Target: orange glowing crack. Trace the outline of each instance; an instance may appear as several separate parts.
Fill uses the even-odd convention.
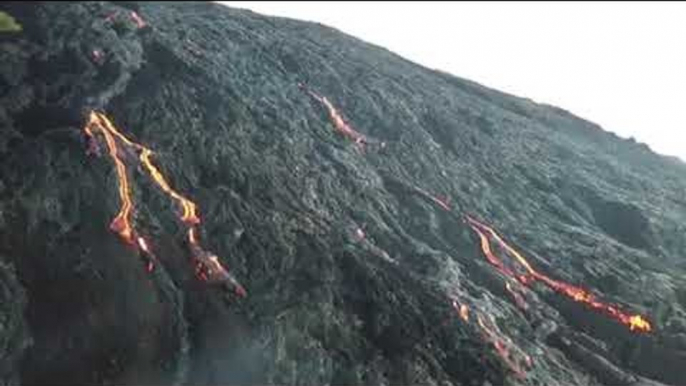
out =
[[[465,304],[458,304],[457,300],[452,300],[452,305],[455,310],[463,321],[468,322],[469,320],[469,307]]]
[[[147,241],[142,237],[139,236],[137,239],[138,245],[143,252],[148,256],[148,259],[146,263],[146,271],[150,273],[154,270],[154,262],[156,259],[155,255],[154,255],[149,246]]]
[[[502,261],[493,254],[490,244],[486,235],[478,228],[470,224],[470,225],[480,238],[481,248],[489,263],[496,267],[496,269],[502,273],[507,276],[515,276],[511,270],[503,265]]]
[[[136,150],[140,150],[144,148],[144,147],[138,144],[131,141],[122,134],[119,131],[105,115],[95,112],[91,112],[91,116],[96,116],[100,124],[104,129],[112,134],[127,145],[127,146],[135,148]]]
[[[144,238],[140,237],[138,237],[137,242],[138,240],[138,244],[141,249],[142,250],[147,253],[150,253],[150,250],[146,240]]]
[[[432,200],[433,201],[447,211],[451,211],[450,205],[448,200],[441,198],[440,198],[430,195],[429,195]]]
[[[188,230],[188,238],[189,242],[193,245],[197,245],[198,244],[197,237],[195,233],[195,228],[191,227]]]
[[[477,314],[477,322],[482,331],[485,340],[490,342],[503,362],[508,366],[517,377],[522,378],[526,377],[526,373],[516,361],[514,356],[508,346],[507,340],[505,338],[501,338],[498,333],[495,332],[495,328],[489,328],[479,314]],[[531,361],[529,355],[524,355],[524,359],[527,364]]]
[[[365,145],[368,141],[367,137],[354,129],[347,123],[345,121],[342,116],[332,103],[326,97],[322,96],[300,84],[299,85],[300,88],[305,89],[307,93],[326,107],[330,117],[338,131],[344,135],[350,138],[357,144],[361,146]]]
[[[604,303],[598,300],[595,295],[584,289],[561,281],[555,280],[535,270],[525,257],[504,241],[493,229],[469,216],[465,216],[472,229],[480,236],[482,250],[489,261],[504,274],[513,278],[527,286],[531,280],[538,280],[553,290],[596,311],[602,312],[628,327],[632,331],[648,333],[652,331],[652,325],[644,316],[636,314],[634,315],[626,313],[614,305]],[[509,269],[504,269],[501,260],[496,258],[492,253],[488,239],[484,233],[490,234],[498,243],[504,249],[527,271],[528,275],[514,275]]]
[[[181,220],[185,223],[191,225],[200,223],[200,221],[197,215],[197,209],[195,204],[172,189],[158,168],[152,163],[151,158],[153,152],[148,148],[132,141],[122,134],[116,128],[104,115],[93,112],[90,116],[96,116],[100,123],[100,127],[104,127],[103,133],[110,133],[118,138],[128,146],[141,152],[139,158],[141,162],[161,189],[181,204],[182,212]],[[108,145],[112,143],[116,150],[116,145],[110,135],[105,138],[109,138]],[[123,168],[123,163],[120,162]]]
[[[131,10],[130,15],[132,19],[135,23],[138,29],[143,28],[147,25],[145,21],[134,11],[132,11]]]
[[[446,211],[450,212],[451,210],[449,203],[446,199],[440,198],[433,195],[425,191],[418,187],[414,187],[418,192],[426,197],[432,201]]]
[[[452,210],[450,206],[449,198],[438,197],[417,186],[411,186],[416,192],[435,203],[435,204],[439,206],[444,210],[448,212]]]
[[[198,217],[196,212],[197,208],[194,203],[179,194],[171,188],[162,174],[152,163],[150,157],[153,152],[146,148],[143,148],[140,156],[140,160],[156,182],[164,192],[165,192],[180,203],[183,212],[181,217],[181,221],[189,225],[194,225],[200,223],[200,219]]]
[[[242,297],[248,296],[244,288],[219,261],[217,256],[209,252],[204,250],[196,244],[192,242],[191,247],[193,253],[195,264],[195,274],[203,281],[210,283],[226,283],[232,288],[236,294]],[[193,239],[195,237],[193,232],[189,232],[189,239]]]
[[[496,327],[488,327],[480,313],[475,311],[477,323],[481,331],[481,335],[486,342],[492,345],[499,357],[517,377],[522,378],[526,377],[526,372],[518,362],[517,358],[521,356],[527,368],[531,368],[533,364],[531,357],[525,353],[509,339],[501,336]],[[469,308],[465,303],[460,304],[457,300],[453,299],[451,305],[456,312],[465,323],[469,322]],[[520,355],[516,356],[515,357],[513,350]]]
[[[121,203],[121,207],[118,213],[112,221],[110,225],[110,229],[119,234],[127,244],[133,244],[134,240],[133,231],[130,220],[133,207],[131,200],[131,196],[127,174],[125,165],[119,156],[118,149],[115,141],[110,132],[103,123],[102,117],[96,113],[91,113],[89,119],[88,123],[85,128],[86,133],[93,140],[94,130],[98,130],[104,136],[109,152],[110,156],[115,163],[119,186],[118,190]]]
[[[465,321],[469,321],[469,308],[465,305],[464,304],[460,306],[459,313],[460,317]]]
[[[246,296],[246,291],[238,282],[221,264],[217,256],[204,250],[199,243],[195,227],[200,221],[197,211],[197,205],[174,190],[167,181],[163,174],[152,162],[151,157],[154,153],[148,148],[132,141],[122,134],[105,115],[95,112],[91,112],[87,124],[84,129],[91,142],[91,147],[98,145],[94,141],[94,131],[96,130],[102,134],[107,144],[110,155],[116,166],[119,185],[119,193],[122,204],[120,210],[111,223],[110,228],[121,236],[128,243],[136,246],[149,257],[147,268],[149,272],[154,268],[153,263],[156,259],[147,242],[143,237],[136,237],[130,219],[133,208],[126,167],[120,156],[120,152],[117,146],[117,139],[129,148],[140,152],[139,160],[156,184],[169,196],[180,204],[182,211],[179,219],[188,226],[188,239],[195,263],[196,271],[201,279],[208,282],[215,282],[230,283],[240,296]]]

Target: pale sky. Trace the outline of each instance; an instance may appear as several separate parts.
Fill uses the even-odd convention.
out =
[[[223,1],[227,6],[250,9],[263,14],[319,22],[385,48],[424,66],[445,71],[499,90],[563,108],[625,138],[632,137],[647,144],[656,152],[686,159],[686,2],[591,2],[573,3],[521,2],[283,2]]]

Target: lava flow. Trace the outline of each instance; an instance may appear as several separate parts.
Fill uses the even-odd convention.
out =
[[[477,314],[477,320],[478,324],[481,329],[484,339],[492,344],[501,359],[512,371],[518,378],[525,378],[526,373],[516,361],[511,351],[508,347],[507,340],[501,337],[495,332],[495,328],[489,328],[486,324],[481,316]],[[531,362],[527,361],[528,355],[525,355],[524,357],[527,364]]]
[[[114,135],[128,146],[140,152],[139,160],[144,166],[161,189],[171,197],[180,203],[183,213],[180,220],[188,225],[194,225],[199,223],[200,221],[197,215],[197,208],[195,204],[172,189],[160,171],[152,162],[150,157],[154,154],[150,149],[132,141],[127,138],[117,130],[115,126],[103,115],[98,113],[92,113],[91,116],[96,116],[101,123],[102,131]],[[108,139],[108,146],[110,142]]]
[[[653,330],[653,326],[644,316],[636,314],[629,314],[621,310],[615,305],[604,303],[600,301],[591,293],[579,287],[555,280],[535,270],[526,258],[504,241],[493,229],[465,214],[466,221],[480,238],[481,248],[489,263],[505,276],[509,277],[526,286],[537,280],[543,283],[553,290],[581,303],[594,310],[608,315],[629,328],[632,332],[648,333]],[[505,265],[502,260],[494,254],[488,237],[489,234],[497,241],[499,245],[514,257],[516,262],[524,269],[525,273],[516,273],[512,268]],[[447,200],[438,198],[416,186],[413,188],[419,193],[432,201],[446,211],[452,212]],[[512,295],[519,308],[525,310],[528,306],[523,297],[507,283],[506,288]]]
[[[110,156],[115,164],[119,185],[119,195],[121,203],[121,207],[118,213],[110,224],[110,229],[120,235],[124,241],[131,245],[134,245],[134,234],[130,219],[132,213],[133,207],[126,166],[120,157],[119,150],[110,130],[106,124],[108,122],[105,117],[97,113],[91,113],[87,124],[84,129],[91,142],[91,148],[95,148],[95,143],[94,131],[100,132],[105,139]]]
[[[151,161],[150,157],[153,153],[149,149],[145,148],[141,151],[140,160],[160,188],[172,198],[180,203],[182,210],[181,221],[190,226],[201,223],[197,215],[197,207],[195,203],[182,196],[170,187],[163,175],[159,170]]]
[[[358,146],[363,146],[369,142],[366,136],[358,132],[347,123],[345,121],[342,116],[329,100],[325,97],[318,94],[308,88],[301,83],[299,83],[299,87],[304,90],[315,99],[321,103],[327,108],[330,118],[333,122],[337,130],[344,135],[352,139]]]
[[[525,257],[504,241],[493,229],[469,216],[465,217],[471,228],[480,236],[482,250],[490,263],[505,275],[513,278],[526,286],[533,280],[538,280],[553,290],[575,301],[583,304],[593,310],[606,314],[626,326],[632,331],[647,333],[652,331],[652,325],[644,316],[628,314],[621,310],[615,305],[603,303],[597,299],[595,295],[582,288],[553,279],[535,270]],[[516,262],[525,270],[526,274],[519,275],[503,265],[502,261],[493,254],[486,234],[490,234],[493,239],[497,241],[499,245],[515,258]]]
[[[450,212],[451,210],[449,198],[438,197],[424,190],[417,186],[412,186],[413,189],[421,195],[425,197],[433,202],[439,206],[445,211]]]
[[[467,305],[465,304],[460,304],[455,300],[453,300],[452,305],[453,307],[457,312],[463,321],[468,322],[469,320],[469,309]]]
[[[492,265],[499,271],[506,276],[516,277],[512,271],[509,268],[505,267],[501,260],[493,254],[489,241],[487,237],[479,228],[472,226],[473,230],[476,232],[480,239],[481,247],[484,254],[491,265]]]
[[[147,24],[146,23],[135,11],[131,11],[130,14],[131,19],[133,20],[136,25],[138,29],[144,28]]]
[[[129,245],[137,245],[149,258],[147,268],[148,272],[153,270],[152,262],[156,260],[146,240],[140,236],[136,236],[131,221],[133,206],[126,167],[122,159],[120,149],[117,145],[116,138],[125,145],[126,149],[140,152],[139,157],[140,162],[161,190],[174,200],[178,202],[181,208],[180,221],[188,226],[188,240],[194,259],[196,272],[199,278],[210,283],[227,283],[234,288],[235,292],[242,296],[246,296],[246,291],[238,282],[222,265],[216,255],[204,250],[199,243],[195,226],[200,223],[196,204],[180,194],[172,188],[160,170],[153,163],[151,157],[154,153],[148,148],[130,140],[119,131],[105,115],[95,112],[91,112],[88,123],[84,129],[91,142],[91,147],[96,146],[94,135],[95,130],[101,133],[105,139],[110,155],[116,166],[119,184],[119,194],[121,202],[121,209],[111,223],[110,229],[118,233]]]
[[[152,272],[154,269],[154,262],[156,261],[156,257],[155,256],[148,245],[147,241],[142,237],[138,237],[137,239],[138,245],[143,252],[147,255],[146,270],[148,272]]]
[[[482,335],[483,339],[494,347],[496,352],[500,358],[510,369],[517,377],[521,378],[525,377],[526,373],[525,369],[518,363],[517,358],[514,354],[514,350],[519,354],[528,368],[532,366],[532,361],[529,355],[525,354],[521,349],[512,343],[510,339],[504,337],[499,334],[494,326],[488,327],[481,314],[475,311],[476,319]],[[452,306],[456,312],[465,323],[469,322],[469,308],[465,303],[459,304],[456,300],[452,300]]]

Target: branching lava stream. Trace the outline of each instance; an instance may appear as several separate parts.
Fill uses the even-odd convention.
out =
[[[652,331],[652,325],[644,316],[636,314],[629,314],[619,309],[618,306],[602,302],[593,294],[583,288],[553,279],[534,269],[525,257],[507,243],[491,228],[467,215],[465,220],[479,236],[481,240],[482,250],[491,264],[505,275],[513,278],[524,285],[528,285],[533,279],[541,282],[553,290],[575,301],[583,304],[591,309],[605,314],[613,318],[635,332],[647,333]],[[516,262],[527,272],[523,275],[517,275],[508,269],[503,269],[502,261],[493,255],[486,233],[490,235],[501,247],[514,257]]]
[[[157,261],[148,241],[136,232],[132,223],[135,208],[132,201],[129,177],[126,167],[125,155],[137,154],[138,162],[162,191],[180,206],[179,220],[187,227],[187,240],[193,259],[196,276],[207,283],[221,283],[231,288],[240,296],[246,296],[246,291],[220,262],[218,256],[202,248],[199,242],[197,226],[201,223],[196,203],[174,190],[160,169],[153,162],[154,151],[129,139],[119,131],[105,115],[92,111],[84,129],[91,141],[97,145],[95,134],[99,133],[106,143],[109,155],[115,165],[119,185],[118,190],[121,206],[110,225],[110,229],[117,234],[128,244],[136,247],[148,256],[147,270],[152,271],[153,263]],[[592,310],[608,316],[628,327],[631,332],[650,333],[654,328],[643,315],[626,313],[616,305],[601,302],[594,294],[582,288],[552,278],[536,270],[525,257],[511,246],[492,228],[468,215],[464,215],[465,221],[478,236],[481,249],[488,263],[505,277],[505,289],[511,296],[519,309],[526,311],[529,307],[522,291],[536,280],[554,291],[582,304]],[[524,377],[533,364],[533,360],[508,338],[500,333],[491,316],[483,311],[453,299],[451,304],[457,314],[464,323],[478,326],[483,340],[491,344],[498,355],[517,377]],[[360,147],[369,143],[367,137],[352,128],[328,99],[299,84],[301,88],[325,107],[337,131],[351,139]],[[415,191],[449,213],[453,212],[448,197],[438,197],[414,185]],[[510,257],[505,261],[498,256],[491,244],[492,240],[499,245],[499,251]],[[364,240],[364,232],[357,228],[357,239]]]
[[[139,152],[138,159],[140,163],[149,174],[157,186],[174,201],[178,202],[181,208],[180,221],[188,227],[187,238],[193,256],[196,274],[201,279],[209,283],[224,283],[233,288],[236,293],[241,296],[246,296],[246,291],[230,273],[223,266],[216,255],[203,249],[199,243],[196,226],[200,223],[196,204],[173,189],[158,167],[154,165],[151,158],[154,153],[149,148],[130,140],[120,132],[104,114],[92,111],[84,130],[92,144],[97,147],[95,132],[100,133],[105,140],[110,157],[115,162],[119,186],[118,190],[121,203],[121,208],[110,224],[110,229],[118,234],[127,244],[137,247],[147,256],[147,270],[151,272],[157,259],[151,249],[148,241],[141,236],[137,235],[132,224],[132,216],[134,212],[134,208],[126,165],[122,157],[123,152],[128,151]],[[118,147],[117,139],[123,144],[123,148]]]

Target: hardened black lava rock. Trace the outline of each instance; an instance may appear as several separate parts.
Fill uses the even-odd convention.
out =
[[[686,164],[655,154],[645,145],[621,138],[563,110],[505,94],[453,76],[416,65],[392,53],[322,25],[260,15],[211,3],[131,2],[31,3],[3,2],[0,7],[22,25],[22,31],[0,32],[0,380],[4,384],[245,384],[334,385],[373,384],[484,385],[620,384],[631,385],[686,384]],[[201,244],[218,257],[249,293],[245,298],[196,279],[177,205],[154,185],[142,168],[129,167],[136,230],[148,239],[160,262],[150,274],[137,251],[108,229],[119,208],[117,173],[105,147],[90,156],[83,128],[90,111],[104,112],[126,136],[155,150],[154,161],[175,188],[199,204]],[[504,289],[504,280],[483,257],[477,235],[461,219],[466,212],[494,226],[544,274],[586,288],[626,310],[647,315],[655,330],[645,335],[534,283],[527,312],[520,311]],[[481,312],[533,362],[523,378],[514,375],[473,319],[462,321],[451,304],[453,297]],[[384,145],[361,148],[337,132],[325,107],[297,84],[327,97],[356,130]],[[446,212],[417,190],[451,198],[452,212]],[[136,165],[135,156],[124,154],[127,165]]]

